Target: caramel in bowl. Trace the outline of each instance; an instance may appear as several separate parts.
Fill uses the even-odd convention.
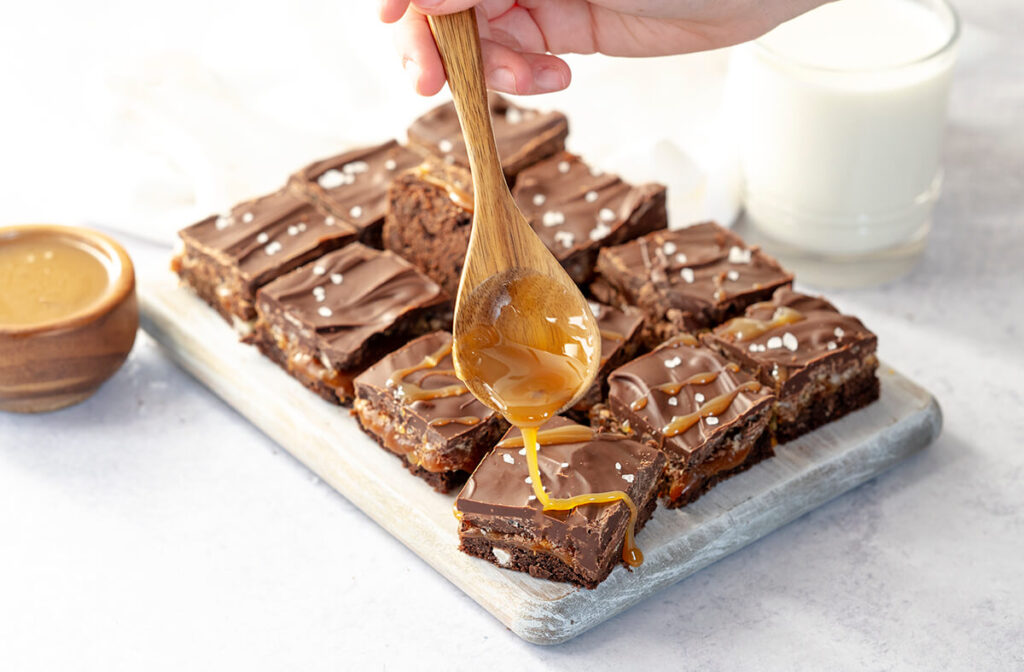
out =
[[[26,225],[0,228],[0,411],[39,412],[54,410],[85,400],[120,367],[132,349],[138,327],[138,315],[133,264],[124,249],[107,235],[85,229],[50,225]]]

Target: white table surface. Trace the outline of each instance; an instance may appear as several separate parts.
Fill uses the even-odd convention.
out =
[[[96,396],[79,406],[39,417],[0,414],[0,670],[399,669],[1017,669],[1024,667],[1024,396],[1024,47],[1024,10],[1016,0],[990,0],[964,6],[970,57],[962,61],[953,95],[947,154],[947,178],[931,246],[912,275],[887,287],[829,293],[845,309],[859,315],[879,333],[881,356],[936,393],[945,411],[945,433],[923,454],[565,645],[543,649],[521,641],[173,364],[142,334],[128,363]],[[26,145],[1,154],[0,202],[27,203],[26,193],[50,194],[37,211],[51,213],[63,193],[33,171],[20,171],[21,160],[43,164]],[[123,236],[138,265],[165,264],[168,250]],[[35,117],[6,110],[1,138],[12,139],[11,121]],[[37,35],[6,21],[5,57],[15,34]],[[25,207],[0,207],[0,219],[27,218]],[[29,51],[13,70],[33,59]]]

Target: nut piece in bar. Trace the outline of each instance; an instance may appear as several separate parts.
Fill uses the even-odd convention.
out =
[[[519,430],[511,429],[505,439],[521,439],[509,447],[499,445],[482,460],[456,500],[461,550],[509,569],[526,572],[534,576],[594,588],[622,561],[622,549],[631,513],[624,502],[586,504],[567,511],[543,511],[533,492]],[[538,460],[543,485],[552,498],[564,498],[591,493],[619,490],[627,493],[638,508],[637,529],[647,521],[656,506],[656,492],[665,459],[659,450],[617,434],[599,434],[558,416],[541,427]],[[581,430],[568,437],[552,436],[552,431],[571,427]]]
[[[709,222],[674,231],[657,231],[622,245],[601,249],[597,264],[598,278],[590,287],[597,300],[614,305],[637,305],[647,312],[646,343],[653,346],[677,334],[707,329],[741,313],[750,304],[768,299],[777,288],[791,285],[793,276],[757,247],[749,247],[735,234],[714,223]]]
[[[365,244],[380,248],[380,234],[386,208],[386,192],[394,178],[422,161],[422,156],[392,140],[379,145],[357,149],[313,163],[294,174],[288,183],[292,190],[318,203],[336,218],[353,226],[359,233],[359,240]]]
[[[500,95],[491,93],[488,98],[497,150],[506,177],[511,183],[518,173],[528,166],[563,149],[568,132],[568,119],[559,112],[545,112],[519,107]],[[450,102],[433,109],[417,119],[407,130],[410,145],[438,158],[443,162],[469,169],[468,156],[454,104]]]
[[[450,299],[439,286],[396,255],[353,243],[279,278],[260,290],[257,297],[258,319],[250,339],[260,350],[310,389],[329,401],[349,405],[353,396],[353,379],[372,363],[416,335],[451,327]]]
[[[425,480],[436,490],[443,493],[464,482],[486,453],[491,450],[508,428],[508,424],[495,412],[477,400],[455,375],[451,353],[452,337],[450,333],[438,331],[419,337],[380,360],[356,378],[354,410],[364,431],[375,439],[382,447],[400,457],[411,473]]]
[[[652,442],[664,451],[668,460],[660,493],[666,506],[675,508],[692,502],[718,482],[773,455],[769,426],[774,396],[771,390],[718,353],[700,345],[694,337],[684,334],[617,369],[610,374],[608,405],[612,416],[622,429]]]
[[[254,305],[257,288],[325,253],[346,245],[357,237],[355,229],[320,208],[284,189],[263,197],[241,203],[225,214],[208,218],[179,232],[184,248],[172,263],[181,280],[245,335],[256,315]]]
[[[584,283],[591,279],[600,247],[619,244],[667,226],[665,186],[653,183],[632,186],[615,175],[594,170],[573,154],[562,152],[523,171],[517,179],[513,194],[520,208],[544,243],[564,267],[575,282]]]
[[[643,324],[643,315],[638,309],[628,307],[620,309],[590,301],[589,305],[598,325],[601,337],[601,364],[594,384],[568,412],[569,416],[581,421],[587,421],[590,410],[604,399],[608,390],[607,378],[611,371],[637,356],[641,346],[640,340]]]
[[[747,307],[744,317],[734,318],[703,337],[703,341],[746,369],[756,372],[761,382],[774,389],[776,395],[775,436],[779,442],[788,441],[876,400],[881,392],[877,375],[878,360],[876,355],[877,337],[855,317],[839,313],[834,306],[822,298],[809,296],[785,288],[777,290],[771,300]]]

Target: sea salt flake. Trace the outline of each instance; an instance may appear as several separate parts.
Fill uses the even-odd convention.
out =
[[[554,236],[554,241],[566,248],[571,248],[575,240],[575,235],[568,231],[557,231]]]
[[[294,236],[298,235],[299,231],[298,227],[294,225],[290,225],[287,229],[287,231],[288,235],[293,236]]]
[[[611,232],[611,228],[604,223],[598,222],[596,226],[590,231],[589,238],[592,240],[600,240],[608,236]]]
[[[324,221],[326,226],[334,226],[336,222],[336,219],[332,216],[327,216]]]
[[[671,358],[664,361],[664,366],[667,368],[674,368],[680,365],[682,361],[680,356],[675,357]]]
[[[393,159],[387,159],[384,164],[385,169],[391,171],[395,170],[397,167],[397,162]]]
[[[749,264],[751,261],[751,250],[742,248],[736,246],[732,246],[729,251],[728,260],[730,263],[741,264]]]
[[[304,222],[300,222],[296,225],[299,232],[305,232],[307,229],[307,224]]]
[[[687,267],[682,269],[680,274],[683,280],[691,285],[695,279],[694,271],[690,268]]]
[[[353,206],[350,210],[349,215],[354,218],[357,218],[361,217],[363,213],[363,209],[359,206]]]
[[[837,349],[837,344],[833,341],[831,341],[827,343],[827,350],[831,351]]]
[[[796,351],[799,346],[797,339],[792,333],[788,332],[783,335],[782,340],[784,347],[791,351]]]
[[[590,171],[591,176],[595,177],[599,177],[603,175],[604,171],[599,168],[593,167]]]
[[[562,462],[561,464],[561,468],[565,469],[569,468],[570,464],[567,462]]]
[[[266,232],[262,232],[256,236],[256,242],[261,245],[267,243],[269,240],[269,236]]]
[[[584,200],[589,203],[597,202],[599,196],[598,192],[592,190],[587,192],[584,196]]]
[[[215,228],[218,230],[222,230],[232,225],[233,221],[230,216],[221,215],[216,218],[215,223]]]
[[[568,161],[561,161],[558,165],[558,171],[563,174],[569,173],[571,167]]]
[[[705,396],[701,393],[696,393],[694,397],[695,401],[698,403],[703,403],[705,400]]]
[[[325,275],[326,271],[325,267],[321,265],[315,265],[312,269],[312,273],[315,275]]]
[[[675,397],[669,397],[667,400],[667,404],[671,406],[677,406],[678,404],[678,399]]]
[[[539,193],[534,195],[532,201],[535,206],[541,206],[546,202],[546,197],[543,193]]]
[[[617,462],[615,463],[615,467],[617,471],[621,471],[621,463]]]
[[[719,419],[717,417],[713,416],[707,416],[709,417],[705,418],[706,423],[710,426],[715,426],[715,425],[719,424]]]
[[[254,217],[253,213],[249,212],[247,212],[243,214],[242,219],[244,223],[250,223],[253,221]]]
[[[616,214],[612,209],[608,208],[602,208],[599,212],[599,217],[601,221],[606,222],[610,222],[616,220]]]
[[[739,273],[734,270],[729,270],[726,275],[727,279],[731,281],[737,281],[739,278]]]
[[[443,153],[450,153],[453,149],[453,144],[450,140],[446,139],[442,139],[438,144],[438,149]]]
[[[834,334],[837,338],[841,338],[843,337],[845,332],[842,328],[837,326],[834,330]]]
[[[333,312],[331,309],[325,306],[318,307],[318,314],[323,317],[328,317],[332,316]]]
[[[671,242],[666,242],[663,246],[663,252],[667,255],[671,255],[675,253],[677,249],[676,243]]]
[[[336,285],[341,284],[343,280],[343,275],[340,273],[333,273],[330,277],[331,282]]]
[[[344,165],[342,171],[347,174],[357,174],[367,172],[369,167],[366,161],[355,161]]]
[[[677,264],[683,264],[687,263],[688,257],[683,253],[677,253],[675,259]]]
[[[549,227],[560,225],[565,222],[565,215],[559,211],[546,211],[542,217],[542,222],[544,226]]]
[[[505,119],[507,123],[512,124],[518,124],[522,121],[523,117],[522,111],[517,108],[509,107],[505,115]]]
[[[524,480],[525,483],[528,484],[532,485],[533,482],[531,477],[529,476],[527,476]]]
[[[768,349],[780,349],[783,345],[782,337],[774,336],[769,338],[766,344]]]
[[[521,449],[517,452],[521,455],[525,457],[526,451],[525,447]]]
[[[265,253],[268,255],[273,255],[279,252],[283,247],[280,242],[276,241],[271,241],[265,248]]]
[[[634,482],[635,476],[634,474],[622,474],[622,479],[631,484]]]
[[[317,180],[319,186],[325,189],[333,189],[341,186],[350,183],[351,176],[347,175],[340,171],[335,169],[330,169],[322,174]]]
[[[503,459],[506,463],[510,464],[514,464],[515,463],[514,459],[510,454],[506,453],[503,454]]]

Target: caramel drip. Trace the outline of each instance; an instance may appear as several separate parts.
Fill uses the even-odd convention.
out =
[[[428,424],[434,427],[445,426],[451,424],[457,424],[469,426],[476,425],[482,420],[475,416],[463,416],[458,418],[438,418],[430,421]]]
[[[418,401],[431,400],[463,395],[468,391],[465,385],[460,382],[428,390],[417,384],[408,382],[404,379],[413,372],[434,368],[447,356],[451,354],[452,345],[451,341],[426,357],[416,365],[397,370],[389,377],[387,383],[389,387],[400,387],[402,398],[410,403]],[[421,381],[432,375],[446,375],[455,377],[455,369],[434,370],[424,375]]]
[[[701,385],[708,384],[715,381],[719,376],[719,372],[701,372],[693,375],[682,381],[676,381],[664,383],[656,386],[651,387],[651,390],[658,390],[670,396],[675,396],[681,391],[683,387],[690,385]],[[630,408],[634,411],[643,410],[647,405],[649,397],[645,396],[635,400],[630,404]]]
[[[800,312],[787,306],[779,306],[775,311],[771,320],[767,321],[746,317],[739,317],[731,319],[722,326],[718,332],[720,335],[733,337],[736,342],[745,342],[756,338],[773,329],[802,321],[805,317]]]
[[[683,344],[692,347],[699,347],[699,342],[697,338],[691,334],[687,333],[681,333],[672,339],[673,343]]]
[[[538,446],[555,445],[592,441],[596,433],[592,428],[576,425],[564,425],[562,426],[548,429],[536,430],[536,438]],[[525,445],[523,436],[514,436],[503,439],[496,446],[500,448],[510,448],[521,447]]]
[[[472,195],[453,184],[439,178],[432,173],[427,165],[423,164],[418,169],[419,178],[424,181],[446,191],[451,201],[471,214],[474,210],[474,200]]]
[[[643,552],[635,545],[634,536],[638,512],[635,504],[632,499],[626,492],[619,490],[596,493],[589,493],[567,498],[555,499],[548,496],[542,484],[537,458],[537,449],[538,431],[536,427],[522,427],[521,431],[526,449],[527,464],[534,493],[537,499],[542,505],[544,511],[555,510],[570,510],[585,504],[624,502],[630,510],[630,516],[626,531],[622,552],[623,561],[633,568],[643,563]]]
[[[609,340],[625,341],[625,335],[610,330],[600,329],[599,332],[602,338]]]
[[[648,397],[644,396],[637,399],[631,402],[630,406],[631,410],[636,411],[642,410],[647,407],[648,401]]]
[[[749,381],[733,390],[708,401],[692,413],[680,416],[674,416],[670,422],[662,428],[662,434],[666,437],[673,437],[685,432],[699,422],[702,418],[719,415],[728,409],[740,392],[745,391],[757,392],[762,388],[761,384],[755,381]]]

